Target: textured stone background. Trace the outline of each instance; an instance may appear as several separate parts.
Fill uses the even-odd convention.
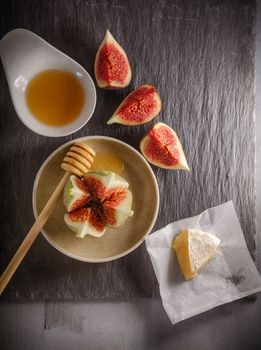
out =
[[[153,125],[153,121],[140,127],[106,126],[105,122],[128,92],[144,83],[155,84],[163,100],[163,110],[154,121],[164,121],[173,127],[181,139],[188,162],[192,170],[190,174],[182,172],[172,172],[154,168],[161,192],[160,212],[154,230],[176,220],[197,214],[209,207],[233,199],[251,254],[255,252],[255,181],[254,62],[254,37],[255,1],[160,1],[156,2],[146,1],[38,1],[28,0],[1,3],[0,13],[4,13],[0,26],[1,36],[13,28],[23,27],[33,31],[82,64],[94,78],[93,67],[95,54],[107,28],[126,50],[133,70],[133,78],[129,87],[122,91],[103,91],[97,89],[98,98],[96,110],[91,120],[82,130],[68,137],[51,139],[33,134],[18,119],[13,108],[2,66],[0,70],[0,138],[1,142],[0,163],[0,266],[2,271],[16,250],[33,221],[31,198],[33,181],[39,167],[49,154],[66,141],[76,137],[97,134],[115,137],[127,142],[136,148],[144,133]],[[2,297],[7,299],[20,298],[88,298],[158,296],[158,286],[144,244],[130,255],[117,261],[99,265],[91,265],[72,260],[55,251],[42,237],[38,238]]]

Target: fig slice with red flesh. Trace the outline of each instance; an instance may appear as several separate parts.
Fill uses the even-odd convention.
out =
[[[88,190],[81,180],[77,177],[73,175],[71,175],[66,184],[64,189],[63,198],[63,202],[67,212],[70,212],[77,208],[81,207],[87,203],[89,198],[90,198],[90,194]]]
[[[122,225],[133,213],[131,209],[132,201],[132,194],[128,189],[129,185],[127,181],[115,173],[105,171],[87,173],[81,180],[71,175],[64,189],[64,202],[67,212],[64,217],[65,222],[69,228],[75,232],[77,237],[83,238],[87,235],[91,235],[95,237],[101,237],[105,232],[106,227],[116,228]],[[73,198],[71,184],[76,182],[77,179],[78,188],[81,187],[85,197],[79,202],[78,192]],[[74,208],[69,212],[70,208]]]
[[[117,193],[114,190],[112,193],[104,203],[105,213],[104,211],[105,215],[106,226],[111,227],[118,227],[122,225],[130,215],[133,215],[133,212],[130,213],[130,210],[132,202],[132,193],[127,188],[125,191],[121,191]]]
[[[104,39],[101,44],[97,52],[95,60],[95,65],[94,67],[97,84],[100,88],[109,89],[118,89],[123,88],[129,85],[131,78],[131,70],[127,55],[121,46],[117,42],[113,37],[107,29]]]
[[[163,123],[157,123],[151,128],[147,134],[140,143],[140,147],[141,151],[144,156],[150,163],[159,167],[167,169],[182,170],[190,171],[184,153],[182,146],[177,135],[173,129],[167,125]]]
[[[66,213],[64,216],[64,220],[67,225],[70,229],[76,233],[76,237],[80,238],[84,238],[86,235],[90,235],[96,237],[100,237],[104,235],[106,227],[98,220],[97,220],[95,215],[90,207],[88,208],[80,208],[75,210],[70,213]]]
[[[123,101],[108,121],[107,124],[117,123],[131,126],[144,124],[148,122],[158,115],[161,109],[162,104],[160,97],[157,92],[155,86],[148,84],[140,87],[135,90],[128,95]]]

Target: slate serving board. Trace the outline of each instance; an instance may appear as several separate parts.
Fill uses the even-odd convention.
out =
[[[254,78],[254,38],[253,29],[256,8],[255,1],[210,1],[143,1],[57,1],[1,1],[0,24],[1,37],[10,30],[19,27],[30,29],[83,65],[94,79],[93,67],[96,51],[108,27],[127,52],[133,72],[133,78],[129,87],[121,91],[103,91],[97,88],[97,107],[91,120],[84,128],[71,136],[60,138],[47,138],[34,134],[19,121],[12,105],[3,69],[0,66],[0,167],[0,272],[4,269],[33,222],[31,195],[34,178],[41,164],[51,152],[68,140],[87,135],[107,135],[123,140],[138,149],[139,140],[156,121],[163,121],[175,129],[180,138],[192,173],[166,171],[154,167],[161,194],[160,210],[154,231],[173,221],[198,214],[205,209],[233,199],[252,257],[255,252],[256,217],[255,204],[255,163]],[[39,236],[3,295],[1,299],[36,298],[107,298],[158,296],[158,286],[144,244],[131,254],[117,261],[98,265],[92,265],[72,260],[58,252]],[[109,126],[105,123],[128,92],[145,83],[151,83],[156,86],[163,101],[163,108],[157,119],[141,127]]]

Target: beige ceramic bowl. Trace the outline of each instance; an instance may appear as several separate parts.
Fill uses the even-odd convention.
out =
[[[129,182],[133,197],[133,205],[134,215],[126,221],[124,225],[116,229],[107,229],[103,237],[97,238],[88,235],[84,239],[76,238],[74,234],[65,224],[63,218],[65,210],[61,199],[42,231],[43,235],[51,245],[64,254],[78,260],[98,263],[113,260],[121,257],[131,252],[139,246],[150,232],[153,226],[157,216],[159,205],[159,192],[157,182],[154,174],[149,165],[142,155],[133,148],[125,143],[112,138],[99,136],[92,136],[76,139],[86,142],[95,149],[96,153],[112,153],[122,159],[124,164],[124,170],[121,175]],[[40,168],[35,180],[33,190],[33,208],[35,219],[42,209],[64,173],[60,168],[60,164],[71,144],[77,140],[73,140],[63,145],[50,155]]]

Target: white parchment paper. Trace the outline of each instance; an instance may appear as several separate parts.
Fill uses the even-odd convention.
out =
[[[197,216],[172,223],[146,237],[146,247],[151,259],[159,285],[163,305],[170,319],[173,324],[197,314],[201,313],[217,306],[246,296],[261,291],[261,278],[251,257],[248,251],[242,230],[232,201],[207,210]],[[211,233],[217,236],[221,241],[216,255],[200,273],[197,277],[189,281],[185,281],[177,262],[175,254],[172,247],[173,238],[185,228],[197,229]]]

